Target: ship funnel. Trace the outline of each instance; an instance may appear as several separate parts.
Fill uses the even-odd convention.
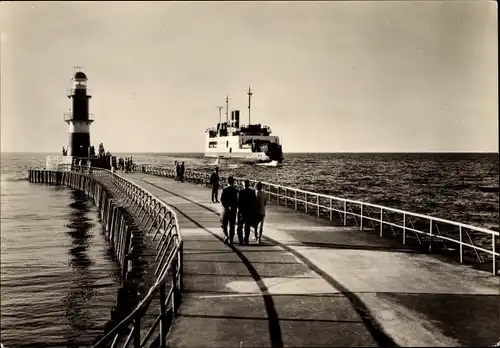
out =
[[[235,113],[234,116],[234,124],[235,128],[239,128],[240,124],[240,119],[239,110],[235,110],[234,113]]]

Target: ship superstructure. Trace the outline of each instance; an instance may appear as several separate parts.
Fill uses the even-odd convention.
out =
[[[219,107],[219,123],[214,127],[206,129],[205,134],[205,156],[209,157],[235,160],[252,163],[262,163],[275,161],[279,163],[283,162],[283,155],[282,148],[279,137],[272,135],[272,131],[270,127],[266,125],[256,124],[251,124],[250,120],[251,102],[252,91],[249,89],[248,93],[249,99],[249,121],[247,125],[240,124],[240,110],[232,110],[229,119],[228,108],[229,99],[226,95],[226,122],[221,122],[221,111],[222,107]]]

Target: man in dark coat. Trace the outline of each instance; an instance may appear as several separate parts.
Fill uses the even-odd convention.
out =
[[[180,179],[180,162],[177,162],[176,167],[176,180],[179,181]]]
[[[245,244],[248,245],[249,243],[250,228],[251,228],[255,216],[256,202],[256,195],[254,190],[250,188],[250,184],[249,180],[245,180],[244,184],[245,188],[240,191],[238,201],[238,226],[237,231],[239,240],[241,245]],[[242,234],[244,228],[244,238]]]
[[[180,181],[183,182],[184,180],[185,166],[184,162],[182,162],[180,168]]]
[[[210,184],[212,188],[212,201],[213,203],[217,203],[219,202],[218,198],[219,180],[218,168],[217,166],[211,176],[210,180]]]
[[[222,220],[222,226],[223,232],[225,236],[224,242],[229,242],[229,244],[232,244],[234,239],[235,227],[236,216],[238,204],[238,190],[234,186],[234,180],[231,175],[228,179],[228,183],[229,185],[222,190],[221,199],[221,203],[223,207]],[[229,223],[229,236],[227,229]]]

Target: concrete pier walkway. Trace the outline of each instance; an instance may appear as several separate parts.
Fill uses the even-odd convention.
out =
[[[172,327],[167,341],[170,347],[317,347],[333,346],[491,346],[499,340],[500,305],[500,279],[487,272],[444,261],[437,256],[420,253],[394,241],[351,227],[336,227],[329,222],[279,206],[269,205],[262,243],[245,246],[224,244],[219,220],[220,205],[211,202],[209,188],[141,173],[122,174],[177,210],[184,242],[184,296],[179,315]]]

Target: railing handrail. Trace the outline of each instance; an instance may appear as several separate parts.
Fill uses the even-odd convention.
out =
[[[419,213],[416,213],[396,208],[393,208],[381,205],[345,198],[338,197],[331,195],[323,194],[282,185],[261,181],[260,182],[264,185],[270,186],[281,189],[291,191],[298,192],[314,196],[322,197],[328,199],[334,199],[334,200],[367,206],[397,213],[406,214],[417,217],[436,222],[440,222],[488,234],[498,236],[500,236],[500,232],[481,227],[436,217]],[[209,177],[210,173],[201,172],[190,170],[186,170],[186,173],[190,172],[191,173],[200,174]],[[247,179],[251,182],[256,184],[259,180]],[[244,178],[234,177],[235,180],[244,180]],[[227,180],[226,176],[220,176],[220,178]],[[169,170],[169,169],[159,166],[158,168]],[[154,165],[149,167],[155,167]]]
[[[111,330],[104,335],[94,346],[98,346],[109,339],[125,326],[129,325],[140,310],[142,310],[145,305],[149,305],[148,303],[152,296],[159,290],[161,285],[165,282],[173,265],[177,260],[171,255],[177,255],[181,250],[183,241],[180,228],[178,222],[177,215],[174,210],[165,203],[150,192],[124,177],[110,170],[106,169],[69,164],[62,164],[57,167],[57,170],[64,170],[65,168],[83,170],[88,170],[89,168],[95,173],[103,172],[111,175],[143,192],[165,208],[174,218],[177,238],[173,238],[175,243],[176,243],[167,260],[167,264],[163,268],[162,272],[158,276],[154,284],[150,288],[148,292],[127,317],[122,320]],[[145,315],[146,311],[141,314]]]
[[[68,95],[70,94],[68,93],[73,93],[78,90],[84,90],[86,91],[86,95],[91,95],[92,89],[88,88],[80,88],[70,87],[72,88],[67,88],[66,90]]]
[[[68,113],[64,113],[63,117],[64,121],[73,120],[74,120],[74,116],[73,112],[66,112]],[[89,121],[93,121],[95,120],[95,116],[94,113],[88,113],[88,119]]]

